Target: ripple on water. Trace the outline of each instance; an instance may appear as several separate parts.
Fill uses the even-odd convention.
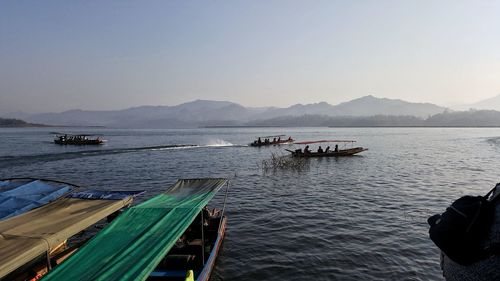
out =
[[[84,148],[76,149],[59,147],[40,141],[48,136],[47,130],[0,130],[4,141],[0,145],[0,177],[29,176],[61,179],[94,188],[129,190],[146,189],[148,193],[136,201],[140,202],[159,193],[179,178],[224,176],[231,179],[228,209],[228,225],[227,232],[212,280],[443,280],[439,265],[438,251],[428,238],[427,217],[442,210],[454,199],[464,194],[485,194],[494,183],[499,181],[500,129],[434,129],[378,128],[328,129],[324,128],[262,129],[137,130],[100,130],[109,141],[104,149],[120,153],[111,153]],[[294,135],[297,139],[322,138],[356,138],[359,145],[371,148],[358,157],[331,159],[309,159],[306,169],[299,171],[280,170],[265,174],[257,166],[272,153],[282,153],[283,148],[254,148],[244,147],[254,136],[272,134],[276,131]],[[192,149],[168,149],[162,146],[181,143],[198,145]],[[223,196],[218,195],[213,203],[221,203]],[[138,150],[133,147],[147,147],[152,148]]]

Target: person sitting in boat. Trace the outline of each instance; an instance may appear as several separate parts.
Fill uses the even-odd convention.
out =
[[[304,154],[309,154],[310,153],[309,146],[310,145],[306,145],[306,147],[304,149]]]
[[[265,144],[269,144],[270,143],[269,139],[266,138],[265,140]]]
[[[206,228],[209,224],[209,221],[212,216],[212,214],[206,205],[202,210],[203,214],[203,224]]]
[[[186,239],[186,234],[184,234],[175,242],[174,246],[177,248],[183,248],[188,245],[187,238]]]
[[[327,146],[324,152],[326,153],[330,152],[330,146]]]
[[[262,141],[260,137],[259,137],[257,141],[257,142],[259,145],[262,144]]]
[[[317,153],[323,153],[324,152],[321,146],[320,145],[317,151]]]
[[[338,152],[338,144],[336,144],[334,150],[334,152]]]
[[[292,141],[292,137],[290,136],[289,135],[288,141]]]
[[[281,138],[279,136],[277,142],[279,143],[281,140]]]
[[[276,138],[274,138],[272,142],[272,143],[276,143]]]

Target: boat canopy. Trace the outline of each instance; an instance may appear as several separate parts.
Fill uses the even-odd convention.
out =
[[[227,179],[186,179],[178,181],[165,192],[147,201],[128,209],[68,259],[46,275],[42,280],[145,280],[156,267],[194,220],[201,210],[226,183]]]
[[[0,279],[9,273],[47,252],[50,252],[62,244],[65,240],[83,230],[96,223],[100,220],[128,205],[132,203],[132,197],[126,194],[119,200],[108,200],[100,199],[94,200],[74,198],[71,195],[61,198],[41,207],[23,214],[1,221],[0,222]]]
[[[269,136],[260,136],[260,138],[267,138],[280,137],[284,137],[288,135],[271,135]]]
[[[308,141],[296,142],[293,144],[305,145],[309,144],[322,143],[353,143],[357,141],[351,140],[317,140],[315,141]]]
[[[70,136],[79,136],[83,137],[88,136],[100,136],[103,134],[78,134],[70,133],[54,132],[50,132],[50,134],[56,134],[54,135],[65,136],[63,135]]]
[[[62,196],[72,190],[73,185],[46,180],[32,179],[9,179],[7,180],[0,180],[0,220],[24,213],[28,211],[48,203]]]

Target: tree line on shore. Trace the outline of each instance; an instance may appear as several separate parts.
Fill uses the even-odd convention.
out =
[[[492,110],[471,110],[454,112],[447,111],[424,118],[406,115],[395,116],[391,115],[359,116],[338,116],[316,115],[288,116],[284,116],[270,119],[250,121],[245,125],[254,126],[290,126],[305,127],[310,126],[355,127],[500,127],[500,112]]]
[[[204,121],[197,123],[187,123],[182,126],[176,127],[236,126],[269,126],[292,127],[398,127],[500,127],[500,111],[490,110],[471,110],[467,111],[456,111],[458,112],[447,111],[424,118],[407,115],[398,115],[350,116],[332,116],[316,114],[307,114],[299,116],[283,116],[267,119],[254,120],[243,123],[233,120],[220,120]],[[0,127],[41,127],[45,125],[29,123],[19,119],[7,118],[0,118]],[[168,120],[162,120],[161,124],[169,124]]]
[[[0,118],[0,127],[41,127],[45,125],[35,124],[29,123],[19,119],[9,118]]]

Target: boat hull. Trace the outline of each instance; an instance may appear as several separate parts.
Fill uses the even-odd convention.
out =
[[[54,142],[55,144],[66,145],[99,145],[104,143],[103,140],[94,140],[76,141],[69,141],[71,140],[62,141],[58,139],[55,139]]]
[[[292,157],[314,158],[323,157],[334,157],[351,156],[367,150],[369,150],[368,149],[361,147],[356,147],[354,148],[339,150],[337,152],[333,151],[325,153],[312,152],[308,153],[302,153],[292,152]]]
[[[166,268],[166,264],[162,262],[159,267],[157,267],[155,271],[151,272],[147,280],[163,280],[167,281],[174,280],[184,280],[188,269],[192,270],[197,281],[207,281],[209,280],[217,259],[225,234],[227,220],[226,216],[222,216],[222,220],[220,217],[216,218],[217,224],[216,236],[214,236],[210,243],[211,250],[205,258],[205,263],[201,265],[201,260],[198,266],[194,265],[188,266],[182,266],[177,269],[175,265],[168,268]],[[177,250],[173,249],[164,257],[166,258],[170,256],[183,255]]]
[[[218,255],[222,242],[224,238],[227,221],[227,219],[224,215],[223,217],[216,241],[207,261],[206,262],[204,267],[197,279],[197,281],[208,281],[210,277]]]

